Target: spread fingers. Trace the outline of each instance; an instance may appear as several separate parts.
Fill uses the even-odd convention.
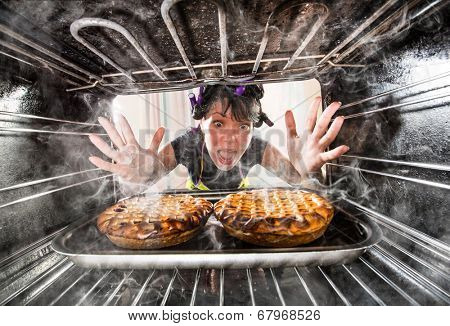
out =
[[[126,142],[128,144],[138,145],[138,144],[135,137],[130,125],[129,124],[125,117],[121,114],[119,114],[118,117],[119,123]]]
[[[92,143],[104,154],[113,160],[117,162],[121,161],[120,160],[120,155],[117,151],[112,148],[100,137],[96,135],[89,135],[89,138]]]
[[[96,166],[101,169],[107,171],[118,174],[122,171],[121,167],[117,164],[107,162],[95,156],[91,156],[90,158],[89,156],[89,161]]]
[[[340,102],[334,102],[328,106],[320,117],[318,122],[314,129],[313,134],[313,136],[319,139],[326,133],[327,129],[332,118],[336,111],[340,108],[341,104]]]
[[[116,128],[110,121],[103,117],[99,117],[98,120],[102,127],[104,128],[111,140],[116,146],[116,147],[120,149],[125,146],[125,144],[122,138],[118,132]]]
[[[314,129],[314,127],[316,123],[317,117],[317,113],[321,103],[322,99],[320,96],[316,97],[309,108],[306,123],[306,130],[311,134]]]
[[[345,145],[342,145],[338,147],[331,150],[327,152],[321,153],[320,156],[323,161],[326,162],[334,160],[338,158],[342,155],[346,153],[349,149],[349,147]]]
[[[340,116],[335,119],[326,133],[319,141],[319,145],[321,148],[325,148],[329,146],[336,138],[344,122],[344,117]]]

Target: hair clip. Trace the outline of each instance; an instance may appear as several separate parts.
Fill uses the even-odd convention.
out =
[[[265,123],[270,127],[272,127],[274,124],[264,112],[261,112],[261,120]]]
[[[234,92],[234,94],[238,96],[242,96],[244,94],[246,86],[245,88],[245,85],[241,85],[237,87],[236,88]]]
[[[189,98],[191,105],[193,111],[196,106],[197,106],[197,102],[194,92],[193,94],[192,92],[188,94],[188,98]]]
[[[199,89],[199,93],[197,99],[197,105],[200,106],[202,105],[203,101],[203,97],[205,89],[205,86],[201,85]]]
[[[203,102],[204,86],[200,86],[199,93],[197,97],[197,99],[195,95],[192,91],[188,94],[188,98],[189,98],[191,104],[192,112],[194,111],[196,107],[201,106],[202,102]]]

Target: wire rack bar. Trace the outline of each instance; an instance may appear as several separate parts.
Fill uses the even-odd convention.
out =
[[[395,248],[407,256],[425,267],[429,269],[434,273],[435,273],[439,274],[442,278],[448,281],[450,281],[450,277],[449,277],[448,273],[437,268],[421,258],[415,255],[403,247],[395,243],[388,239],[388,238],[384,237],[383,240],[385,242],[389,245]]]
[[[4,111],[0,111],[0,115],[4,115],[17,117],[24,118],[35,119],[48,121],[65,123],[70,124],[86,126],[90,126],[99,127],[102,125],[94,123],[78,122],[67,120],[52,118],[33,115],[13,112]]]
[[[90,89],[95,88],[99,83],[99,81],[95,81],[93,84],[86,85],[84,86],[80,86],[72,88],[66,89],[66,92],[70,92],[74,91]],[[103,83],[102,85],[104,85]]]
[[[231,61],[227,63],[227,66],[234,66],[254,64],[257,60],[242,60],[240,61]],[[223,63],[208,63],[206,64],[201,64],[193,65],[193,69],[210,68],[221,67]],[[278,58],[271,58],[261,59],[261,63],[266,62],[281,62],[288,61],[292,58],[288,57],[280,57]],[[319,59],[324,57],[326,55],[320,54],[316,55],[298,56],[294,61],[313,59]],[[178,66],[174,67],[168,67],[160,69],[164,72],[177,71],[184,70],[188,70],[188,66]],[[153,70],[145,69],[143,70],[136,70],[131,72],[132,75],[137,75],[153,73]],[[124,76],[124,74],[119,72],[117,73],[113,73],[103,74],[102,77],[103,79],[111,77],[117,77]],[[342,66],[341,64],[337,66]]]
[[[323,270],[319,265],[317,268],[322,274],[336,293],[346,306],[351,306],[351,304],[350,302],[345,296],[342,292],[331,279]]]
[[[167,79],[163,73],[159,68],[142,48],[138,42],[127,29],[120,25],[107,19],[95,18],[82,18],[73,22],[70,27],[70,31],[73,37],[79,42],[119,71],[123,73],[127,77],[134,82],[134,78],[126,71],[105,54],[99,50],[89,42],[78,34],[80,29],[88,27],[102,27],[112,29],[123,35],[127,40],[137,51],[145,62],[153,69],[155,74],[162,80],[166,80]]]
[[[245,79],[249,79],[253,76],[246,75],[241,77],[240,75],[238,79],[224,78],[218,78],[198,79],[194,82],[188,84],[165,87],[156,88],[136,89],[125,89],[121,90],[122,94],[126,95],[144,93],[152,93],[159,92],[172,91],[187,90],[193,87],[211,83],[218,84],[227,84],[240,82],[238,84],[266,83],[266,84],[278,82],[287,81],[304,80],[304,76],[309,75],[309,71],[308,73],[297,74],[294,76],[273,78],[267,79],[255,78],[250,81],[245,81]],[[276,73],[282,74],[288,72],[295,72],[305,70],[309,70],[316,67],[304,67],[302,68],[298,68],[287,71],[281,71],[266,73],[257,73],[256,76],[269,75]],[[105,86],[113,86],[126,85],[124,84],[119,84],[115,83],[113,84],[102,84]],[[150,82],[153,84],[157,84],[159,82]]]
[[[382,32],[387,27],[400,17],[400,19],[409,8],[415,6],[423,0],[415,0],[407,3],[395,11],[374,28],[368,32],[362,37],[344,51],[340,53],[338,58],[335,61],[336,63],[341,61],[346,58],[358,48],[367,42],[373,40],[380,31]]]
[[[173,272],[173,274],[168,286],[165,292],[164,296],[160,305],[163,306],[167,305],[166,304],[172,289],[172,287],[178,273],[178,271],[176,268]]]
[[[327,18],[329,14],[328,8],[326,6],[320,5],[323,10],[323,12],[318,18],[314,24],[311,28],[308,34],[300,45],[291,57],[283,68],[283,70],[290,68],[297,58],[305,49],[317,32]]]
[[[437,96],[425,98],[408,102],[396,104],[373,110],[357,113],[343,116],[346,120],[363,116],[376,113],[405,106],[417,104],[446,97],[450,97],[450,93],[445,93]],[[331,120],[334,121],[334,119]]]
[[[153,276],[155,272],[155,270],[153,270],[149,275],[142,286],[137,295],[133,301],[131,305],[132,306],[136,306],[139,302],[149,283]]]
[[[314,306],[318,306],[317,302],[312,293],[311,290],[305,281],[303,277],[296,266],[294,269],[301,283],[309,297],[310,300]]]
[[[352,277],[370,296],[377,304],[381,306],[385,306],[385,304],[363,281],[348,268],[344,265],[341,266],[352,276]]]
[[[126,273],[120,282],[108,298],[103,304],[103,306],[108,306],[114,298],[119,291],[120,289],[130,276],[133,272],[135,270],[132,270],[127,273]]]
[[[223,306],[224,304],[224,269],[220,269],[220,273],[219,294],[219,306]]]
[[[399,31],[398,33],[401,33],[406,30],[411,28],[412,27],[418,22],[420,22],[420,20],[412,21],[419,17],[423,15],[423,19],[427,17],[428,15],[432,13],[433,12],[428,12],[435,7],[439,8],[441,6],[436,6],[442,2],[443,6],[444,4],[445,6],[446,2],[442,0],[436,0],[430,4],[427,0],[426,2],[426,6],[417,11],[417,12],[407,19],[411,20],[410,21],[409,24]]]
[[[53,306],[54,305],[71,289],[81,280],[92,271],[92,269],[88,269],[90,270],[86,271],[81,275],[73,282],[63,291],[54,299],[49,303],[49,306]]]
[[[60,229],[48,235],[37,241],[30,244],[23,248],[0,260],[0,271],[5,268],[9,265],[14,263],[26,256],[32,254],[41,250],[47,247],[51,244],[51,240],[68,228],[68,226],[65,226]]]
[[[370,250],[376,251],[384,257],[388,261],[401,270],[406,274],[412,278],[415,282],[421,285],[436,297],[443,301],[447,304],[450,304],[449,294],[443,289],[427,278],[418,272],[414,269],[407,265],[399,259],[378,245],[374,245]]]
[[[294,7],[301,6],[308,6],[311,4],[304,4],[290,1],[285,2],[274,9],[269,16],[265,26],[264,34],[259,47],[252,71],[252,75],[256,75],[263,57],[265,51],[269,40],[269,36],[273,21],[279,14],[285,11]],[[290,57],[287,64],[283,69],[284,70],[291,66],[295,60],[294,58],[300,54],[311,40],[328,15],[328,10],[326,6],[319,4],[314,5],[321,7],[317,9],[322,11],[324,15],[323,21],[320,16],[304,41],[295,52],[293,56]],[[311,69],[317,69],[317,66],[313,66],[315,67]],[[333,56],[335,54],[331,54],[329,57]]]
[[[359,260],[362,262],[379,277],[391,287],[405,299],[412,305],[418,306],[420,304],[406,293],[402,289],[386,276],[382,273],[375,267],[365,259],[363,257],[359,257]]]
[[[244,75],[222,78],[224,77],[210,77],[203,79],[196,79],[195,81],[191,79],[187,79],[170,82],[153,81],[149,82],[137,82],[133,84],[120,82],[121,83],[104,83],[101,85],[110,87],[125,86],[145,86],[150,84],[156,86],[167,86],[169,87],[153,89],[155,91],[160,91],[178,89],[188,89],[198,85],[207,84],[212,82],[226,85],[232,83],[244,84],[248,79],[250,84],[251,83],[266,81],[268,79],[260,80],[254,79],[255,77],[259,77],[278,74],[282,76],[284,73],[297,72],[314,69],[317,67],[315,66],[311,66],[307,67],[295,68],[284,71],[260,72],[252,76],[248,75]],[[130,92],[128,93],[150,91],[134,88],[127,89],[121,89],[122,92]],[[271,82],[286,80],[291,80],[287,77],[273,78]],[[299,74],[296,78],[310,73],[309,70],[308,72]],[[77,88],[69,89],[66,91],[71,91],[79,88],[78,86]],[[359,67],[362,65],[350,65],[353,66]],[[87,88],[92,88],[92,85],[88,85]],[[337,66],[344,66],[342,65],[334,65]]]
[[[61,269],[54,273],[50,274],[50,278],[36,290],[32,291],[32,293],[29,297],[24,303],[23,301],[23,305],[28,305],[36,298],[41,294],[62,276],[62,275],[75,266],[72,261],[67,263]]]
[[[156,86],[163,85],[163,86],[167,85],[171,86],[165,90],[176,89],[177,87],[180,89],[184,89],[198,85],[207,84],[211,82],[225,84],[253,84],[255,81],[268,83],[291,80],[304,80],[304,76],[310,75],[311,71],[317,68],[314,64],[314,66],[309,66],[296,68],[292,68],[287,70],[281,70],[265,72],[259,72],[253,75],[244,74],[244,75],[221,77],[211,77],[194,80],[190,78],[180,80],[164,82],[160,81],[149,81],[137,82],[133,84],[123,82],[109,83],[102,83],[103,86],[124,86],[131,85],[135,86],[156,85]],[[329,60],[329,64],[335,67],[352,67],[359,68],[364,67],[367,65],[355,64],[334,64]],[[255,77],[274,76],[277,75],[281,77],[278,77],[262,79],[255,79]],[[285,77],[286,73],[295,73],[295,76]],[[127,91],[131,92],[135,89],[121,89],[122,93]],[[155,90],[161,91],[165,88],[159,88]],[[300,72],[305,71],[307,72],[300,73]]]
[[[115,87],[116,86],[127,86],[131,85],[136,86],[157,86],[159,88],[148,89],[128,88],[123,88],[119,90],[123,93],[156,92],[162,92],[172,90],[186,90],[196,86],[205,85],[210,83],[227,85],[232,84],[251,84],[257,82],[271,83],[283,81],[289,81],[304,80],[304,76],[307,76],[311,72],[299,73],[299,72],[316,68],[316,66],[311,66],[307,67],[295,68],[284,71],[259,72],[253,76],[247,75],[243,75],[224,78],[220,77],[210,77],[203,79],[194,80],[190,79],[179,80],[171,82],[149,81],[137,82],[133,84],[120,82],[112,83],[102,83],[103,86]],[[354,64],[331,64],[336,67],[361,67],[364,65]],[[269,75],[273,75],[273,78],[255,79],[255,77],[263,77]],[[295,76],[287,77],[282,76],[287,73],[295,73]],[[67,89],[68,92],[76,89]],[[86,87],[92,88],[92,84]],[[276,74],[280,77],[275,77]],[[161,85],[166,87],[159,87]]]
[[[113,174],[108,174],[110,175],[107,175],[80,182],[66,186],[47,191],[21,198],[5,204],[0,205],[0,209],[3,208],[16,204],[30,200],[37,198],[53,193],[67,189],[77,186],[81,185],[94,181],[102,179],[113,176]]]
[[[76,304],[76,306],[78,306],[82,304],[89,296],[102,281],[105,280],[112,271],[113,270],[109,270],[104,274],[103,274],[101,278],[90,288]]]
[[[378,224],[397,234],[413,243],[418,245],[429,251],[440,258],[441,259],[445,261],[448,261],[449,259],[448,255],[445,254],[440,251],[437,250],[436,247],[433,247],[422,241],[406,233],[399,229],[398,229],[387,223],[373,216],[370,216],[375,219]]]
[[[34,185],[52,181],[60,179],[77,175],[90,172],[96,171],[100,171],[102,169],[96,168],[92,169],[90,169],[78,172],[71,173],[58,176],[54,177],[47,178],[31,181],[15,185],[3,188],[0,188],[0,192],[12,190],[26,187]]]
[[[401,165],[410,166],[429,169],[444,171],[450,171],[450,166],[447,166],[438,164],[434,164],[418,162],[411,162],[405,161],[391,160],[378,158],[368,157],[353,155],[347,155],[345,154],[340,157],[349,158],[354,158],[359,160],[363,160],[379,162],[386,163]]]
[[[367,66],[368,65],[362,64],[345,64],[335,63],[330,60],[327,61],[327,62],[330,66],[335,67],[347,67],[362,68]]]
[[[33,59],[43,64],[44,67],[50,67],[82,81],[88,83],[90,82],[90,80],[80,75],[66,69],[58,65],[43,58],[21,48],[11,43],[1,40],[0,41],[0,45],[1,45],[13,51]],[[102,86],[96,86],[101,90],[109,93],[114,95],[118,95],[116,93]],[[24,61],[14,56],[9,56],[21,62]],[[78,85],[78,84],[72,81],[68,80],[66,81],[70,83]],[[113,89],[118,90],[113,87]]]
[[[0,40],[0,45],[13,51],[43,63],[45,65],[60,71],[75,78],[85,82],[88,83],[91,81],[89,79],[78,74],[68,70],[58,65],[43,58],[23,49],[11,43],[7,42],[3,40]]]
[[[0,31],[7,35],[40,52],[78,71],[86,75],[90,78],[101,80],[101,77],[98,76],[67,60],[53,52],[43,47],[21,35],[15,32],[6,26],[0,23]]]
[[[16,60],[18,61],[34,67],[37,67],[32,63],[27,61],[10,54],[7,53],[3,51],[0,51],[0,54],[2,54],[6,56]]]
[[[322,64],[329,60],[332,56],[342,49],[348,44],[352,41],[362,32],[383,14],[391,7],[399,1],[397,0],[389,0],[373,14],[355,29],[348,37],[332,50],[323,58],[318,62],[318,65]]]
[[[393,89],[376,95],[371,97],[356,101],[346,104],[343,105],[339,108],[342,109],[352,107],[381,97],[406,89],[414,87],[419,85],[437,80],[445,77],[450,76],[450,71],[447,71],[447,72],[440,74],[412,83]]]
[[[415,229],[395,220],[395,219],[387,216],[374,210],[360,204],[354,201],[349,199],[344,200],[353,205],[363,211],[370,214],[374,218],[379,221],[383,222],[389,225],[394,228],[393,230],[397,229],[400,230],[416,239],[418,239],[429,245],[431,245],[445,252],[447,256],[450,255],[450,247],[445,243],[441,241]],[[420,243],[415,240],[410,240],[420,245]],[[428,249],[433,251],[431,248]]]
[[[184,0],[165,0],[161,6],[161,13],[162,17],[179,52],[190,74],[193,79],[197,79],[194,69],[187,55],[179,37],[172,19],[170,15],[170,9],[177,3]]]
[[[249,268],[247,268],[246,271],[247,278],[249,289],[250,296],[251,300],[252,306],[254,306],[256,305],[254,295],[252,281],[252,277],[251,272]]]
[[[450,190],[450,185],[437,182],[408,177],[387,173],[376,171],[365,169],[355,167],[344,165],[332,163],[326,163],[327,165],[332,166],[351,169],[367,173],[379,175],[394,178],[412,182],[443,189]]]
[[[286,303],[280,287],[277,279],[272,268],[269,268],[275,287],[275,288],[279,297],[280,301],[283,306],[286,306]]]
[[[9,132],[13,132],[34,133],[54,134],[67,135],[88,136],[92,134],[93,134],[101,136],[105,136],[108,134],[104,133],[96,133],[82,132],[62,131],[54,131],[37,129],[23,128],[6,128],[2,127],[1,126],[0,131]]]
[[[36,278],[31,281],[31,282],[20,288],[11,294],[0,302],[0,306],[6,304],[19,295],[44,278],[48,275],[54,272],[55,270],[68,261],[68,257],[65,257],[59,261],[50,268]]]
[[[55,252],[47,252],[47,254],[42,255],[41,259],[35,259],[31,261],[31,263],[26,264],[19,267],[16,273],[9,275],[8,274],[9,278],[4,278],[0,284],[0,289],[5,290],[9,286],[14,285],[17,280],[24,278],[28,280],[36,274],[34,271],[39,269],[41,265],[42,266],[48,265],[55,261],[59,262],[61,257]],[[8,273],[8,271],[5,272]]]
[[[196,295],[198,287],[198,285],[201,275],[201,268],[198,268],[196,272],[195,280],[190,301],[190,306],[195,306]]]

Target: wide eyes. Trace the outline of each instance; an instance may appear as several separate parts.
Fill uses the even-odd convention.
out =
[[[239,127],[240,131],[249,131],[251,129],[249,124],[241,124]],[[225,125],[220,121],[213,121],[213,125],[217,128],[221,128]]]
[[[243,131],[248,131],[250,130],[250,126],[247,124],[242,124],[244,125],[240,125],[240,129]]]

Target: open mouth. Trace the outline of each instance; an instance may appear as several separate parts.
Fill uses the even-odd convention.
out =
[[[219,150],[217,151],[219,162],[224,165],[232,165],[232,164],[237,153],[236,151],[223,150]]]

